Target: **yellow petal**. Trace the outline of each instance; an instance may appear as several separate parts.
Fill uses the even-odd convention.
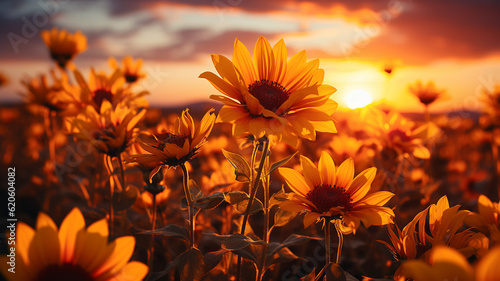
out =
[[[87,232],[90,233],[95,233],[105,237],[109,236],[108,228],[108,224],[106,220],[107,219],[102,219],[96,222],[95,222],[88,227]]]
[[[60,263],[60,245],[58,236],[57,229],[47,226],[38,229],[34,235],[28,252],[30,261],[29,265],[31,272],[38,272],[42,269],[50,265],[55,265]]]
[[[17,226],[16,233],[16,250],[21,258],[24,259],[25,263],[29,263],[29,248],[32,240],[34,236],[35,232],[31,227],[21,221]]]
[[[256,65],[255,64],[258,74],[259,80],[265,79],[270,81],[270,76],[274,71],[274,59],[272,49],[268,41],[262,36],[260,36],[257,41],[255,46],[253,59]]]
[[[68,262],[72,261],[74,254],[77,232],[85,228],[85,220],[81,212],[78,208],[74,208],[65,218],[62,223],[59,232],[59,238],[61,246],[61,262]]]
[[[318,165],[319,170],[322,182],[322,183],[331,185],[331,186],[335,185],[336,176],[335,173],[335,164],[333,160],[329,154],[325,151],[322,151],[322,152]]]
[[[234,45],[233,58],[233,62],[236,67],[240,71],[246,85],[251,84],[259,79],[249,52],[247,48],[236,38]]]
[[[374,205],[382,206],[386,204],[394,195],[393,193],[386,191],[381,191],[370,194],[364,198],[363,198],[362,202],[363,204]]]
[[[212,55],[212,59],[214,66],[219,74],[220,74],[222,78],[228,82],[237,89],[241,91],[242,83],[243,82],[237,71],[237,70],[231,61],[225,57],[221,55]],[[247,84],[242,84],[245,85]]]
[[[353,180],[346,189],[351,195],[351,199],[356,202],[362,199],[368,192],[375,177],[377,170],[374,166],[370,168],[363,171],[357,176]]]
[[[278,172],[283,178],[286,183],[290,188],[292,191],[304,197],[306,197],[308,192],[309,192],[311,187],[309,187],[306,181],[302,175],[298,172],[292,169],[288,168],[278,168]]]
[[[142,263],[134,261],[132,261],[122,268],[122,270],[116,275],[110,279],[108,280],[111,281],[140,281],[144,279],[144,278],[147,274],[149,270],[148,266]]]
[[[322,183],[320,175],[318,170],[314,163],[308,158],[304,156],[300,155],[300,161],[302,169],[302,172],[304,176],[305,180],[310,187],[316,187],[322,185]]]
[[[232,98],[238,100],[242,100],[241,95],[237,88],[232,85],[211,72],[203,72],[199,77],[199,78],[203,78],[208,80],[218,91]]]
[[[273,47],[273,53],[275,60],[275,64],[274,75],[270,78],[272,81],[276,81],[281,84],[286,74],[287,62],[287,52],[285,44],[283,39],[282,39],[276,43]]]
[[[349,158],[346,160],[338,167],[336,175],[336,186],[338,187],[342,187],[346,189],[350,184],[353,179],[354,175],[354,162],[352,158]]]
[[[304,228],[305,228],[309,227],[312,223],[316,222],[321,216],[321,214],[314,212],[310,212],[305,215],[303,220]]]
[[[496,246],[496,247],[490,250],[487,255],[482,258],[479,262],[476,269],[476,281],[489,281],[500,280],[499,259],[500,261],[500,246]]]

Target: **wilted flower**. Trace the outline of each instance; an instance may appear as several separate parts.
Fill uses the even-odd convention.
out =
[[[85,228],[85,220],[79,209],[75,208],[64,219],[59,229],[51,218],[42,212],[38,215],[36,230],[22,222],[18,224],[16,235],[16,273],[4,273],[5,277],[18,281],[55,280],[109,281],[114,280],[142,280],[148,272],[148,267],[142,263],[134,261],[128,262],[134,252],[135,238],[131,236],[119,237],[109,244],[108,239],[108,225],[105,219],[100,220]]]
[[[247,48],[236,38],[232,62],[222,55],[211,55],[214,65],[221,78],[210,72],[201,73],[200,78],[205,78],[218,90],[225,96],[211,95],[212,99],[225,103],[219,114],[218,121],[233,123],[233,135],[240,136],[250,133],[258,138],[273,135],[292,145],[296,145],[298,137],[315,140],[317,131],[335,133],[336,129],[331,116],[337,107],[337,103],[329,98],[337,89],[323,83],[324,71],[318,68],[319,60],[306,61],[306,51],[301,51],[287,61],[287,53],[284,41],[282,39],[272,48],[265,37],[260,37],[255,45],[253,60]]]
[[[423,85],[422,81],[418,80],[414,85],[410,85],[409,88],[410,92],[415,95],[424,106],[428,106],[433,103],[442,96],[445,91],[436,89],[434,82],[431,81],[427,83],[427,85]]]
[[[393,222],[394,213],[390,208],[382,206],[394,196],[392,192],[382,191],[368,194],[376,174],[376,168],[373,167],[365,170],[353,179],[354,175],[354,162],[350,157],[336,169],[333,159],[324,151],[319,159],[319,168],[307,157],[301,156],[300,160],[302,168],[302,174],[290,168],[278,168],[279,173],[294,193],[291,200],[280,204],[280,208],[292,212],[308,212],[304,218],[304,227],[308,226],[322,217],[335,217],[343,219],[343,233],[356,232],[361,220],[366,227],[373,225],[385,225]]]
[[[141,70],[142,64],[143,64],[143,60],[141,59],[137,59],[135,65],[134,64],[133,59],[131,56],[127,56],[122,59],[122,67],[121,69],[114,57],[110,58],[109,61],[110,66],[114,69],[120,69],[127,83],[134,83],[138,81],[140,79],[146,76]]]
[[[149,153],[131,155],[129,161],[132,162],[137,162],[141,164],[146,165],[151,162],[156,163],[162,163],[150,172],[150,180],[163,166],[170,167],[177,166],[193,158],[201,147],[212,130],[216,117],[214,113],[214,109],[210,109],[204,116],[197,127],[187,109],[182,112],[182,116],[177,120],[174,132],[166,132],[162,134],[155,135],[155,143],[146,143],[138,138],[138,141],[142,148]]]
[[[87,48],[87,38],[79,31],[73,34],[70,33],[65,30],[59,30],[55,27],[50,31],[45,30],[41,34],[42,38],[49,49],[51,57],[60,67],[65,68],[68,62],[72,60],[76,55],[86,50]]]
[[[138,130],[135,126],[145,114],[145,110],[138,111],[130,108],[122,103],[113,108],[106,99],[102,104],[100,110],[97,112],[93,106],[87,106],[83,112],[74,118],[67,118],[69,131],[73,133],[78,139],[89,141],[99,152],[115,157],[124,151],[130,144]]]
[[[145,90],[137,94],[132,93],[129,89],[124,88],[124,78],[119,70],[116,70],[109,76],[102,72],[98,73],[92,68],[90,74],[88,84],[85,80],[80,72],[76,70],[74,73],[76,81],[77,81],[80,87],[81,100],[86,104],[92,105],[97,111],[101,108],[103,101],[107,100],[114,107],[120,103],[125,103],[127,106],[136,108],[143,107],[147,107],[148,105],[147,101],[143,98],[147,93]]]

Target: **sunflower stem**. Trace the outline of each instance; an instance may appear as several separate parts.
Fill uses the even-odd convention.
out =
[[[114,181],[110,179],[109,183],[109,231],[110,237],[113,237],[114,215],[113,201],[114,191]],[[109,176],[111,179],[113,176],[113,168],[111,156],[106,156],[106,163],[108,168]]]
[[[339,241],[338,242],[337,254],[336,259],[336,263],[339,264],[341,259],[341,255],[343,244],[343,234],[340,229],[340,224],[342,223],[340,219],[337,219],[335,222],[335,226],[337,233]]]
[[[124,192],[126,188],[125,183],[125,177],[123,163],[121,153],[118,154],[118,159],[120,171],[120,175],[122,176],[120,178],[122,189]]]
[[[325,235],[324,240],[325,238],[325,251],[326,251],[325,255],[326,261],[325,266],[327,266],[331,261],[331,240],[330,225],[330,220],[325,218],[324,235]]]
[[[193,248],[195,247],[195,233],[194,206],[189,187],[189,173],[185,165],[185,163],[181,163],[180,166],[183,172],[183,185],[186,198],[188,205],[189,227],[190,227],[189,231],[190,235],[190,247]]]
[[[155,235],[153,234],[151,234],[150,246],[150,250],[149,267],[151,272],[153,272],[154,260],[154,243]],[[153,196],[153,200],[152,198],[153,207],[152,205],[153,211],[151,225],[151,231],[154,231],[155,229],[157,212],[156,209],[156,198],[157,194],[152,194]]]
[[[52,112],[50,109],[46,109],[44,117],[44,122],[46,135],[48,142],[49,153],[50,163],[50,172],[54,174],[56,161],[55,158],[55,144],[54,140],[52,116]]]
[[[270,176],[268,175],[263,178],[264,199],[263,203],[264,217],[263,242],[269,243],[269,217],[270,209],[269,211],[270,187]],[[268,246],[269,245],[265,244],[261,256],[261,265],[260,270],[261,274],[259,280],[262,280],[265,270],[266,255]],[[267,155],[265,158],[265,164],[266,174],[268,174],[269,166],[269,158]]]
[[[245,233],[247,223],[251,207],[255,198],[260,181],[260,179],[266,160],[268,156],[269,144],[269,140],[266,138],[259,143],[257,148],[264,145],[262,152],[260,161],[258,169],[255,177],[251,176],[250,191],[250,196],[247,207],[245,211],[240,233],[240,234],[244,235]],[[236,281],[240,281],[241,267],[241,258],[239,255],[238,259]],[[251,168],[253,171],[254,164],[254,160],[257,150],[254,146],[254,152],[252,155]]]

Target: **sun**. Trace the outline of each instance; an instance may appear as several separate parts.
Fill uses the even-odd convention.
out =
[[[345,101],[348,107],[351,109],[361,108],[366,106],[372,103],[373,100],[371,95],[366,91],[361,89],[357,89],[347,94],[345,98]]]

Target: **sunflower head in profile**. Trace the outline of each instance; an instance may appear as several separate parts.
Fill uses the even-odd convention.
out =
[[[153,177],[159,172],[162,167],[175,167],[180,165],[193,158],[201,147],[205,142],[212,129],[216,119],[214,109],[210,109],[204,116],[197,126],[186,108],[177,120],[173,132],[165,132],[153,135],[155,141],[147,143],[137,137],[137,140],[141,147],[146,153],[131,155],[128,162],[136,162],[140,165],[145,166],[149,166],[152,164],[160,164],[151,171],[149,178],[150,182]]]
[[[88,106],[76,117],[67,119],[67,123],[69,130],[79,139],[88,141],[100,152],[108,155],[112,157],[116,157],[126,149],[131,144],[133,139],[137,133],[138,128],[135,128],[137,124],[145,114],[145,110],[138,111],[129,107],[122,103],[113,108],[107,100],[102,103],[100,110],[97,112],[93,106]]]
[[[329,98],[337,90],[333,87],[323,83],[324,70],[319,68],[319,59],[307,61],[305,50],[296,54],[287,61],[287,52],[285,44],[282,39],[272,47],[264,37],[260,37],[257,41],[252,58],[247,48],[236,38],[232,61],[221,55],[212,55],[212,60],[220,77],[211,72],[203,72],[199,78],[205,78],[224,95],[212,95],[211,98],[225,104],[219,112],[218,122],[227,122],[233,124],[233,135],[238,136],[251,134],[258,138],[264,136],[276,136],[278,140],[282,140],[292,145],[296,145],[299,137],[315,141],[317,131],[335,133],[336,129],[331,116],[337,107],[337,103]]]
[[[307,212],[304,218],[304,226],[307,227],[314,222],[323,217],[328,219],[341,218],[343,222],[340,229],[345,233],[355,233],[361,222],[367,227],[374,225],[385,225],[393,222],[394,213],[389,207],[383,207],[395,194],[385,191],[380,191],[368,194],[376,174],[376,168],[370,168],[363,171],[354,178],[354,163],[352,158],[347,159],[336,169],[333,161],[328,153],[323,152],[320,158],[318,167],[307,157],[301,156],[300,160],[302,169],[302,174],[290,168],[278,168],[279,173],[293,192],[291,199],[280,204],[280,208],[292,212]]]
[[[114,69],[120,69],[124,77],[126,82],[131,84],[136,82],[147,75],[141,71],[143,60],[138,58],[135,63],[131,56],[127,56],[122,59],[122,67],[120,68],[116,59],[112,57],[109,60],[109,65]]]
[[[443,90],[438,90],[435,85],[433,81],[429,81],[425,86],[422,81],[418,80],[414,85],[410,85],[409,88],[410,92],[418,98],[421,104],[425,105],[423,106],[428,106],[433,103],[437,100],[442,97],[445,91]]]
[[[82,281],[143,280],[148,271],[148,266],[136,261],[129,262],[135,248],[135,238],[131,236],[119,237],[109,244],[108,239],[108,225],[105,218],[92,224],[86,229],[85,220],[79,209],[75,208],[66,216],[59,229],[49,216],[43,213],[39,214],[35,229],[22,222],[18,224],[16,234],[16,251],[18,255],[16,261],[16,274],[4,273],[5,277],[18,281],[34,281],[67,280]]]
[[[145,91],[135,94],[128,89],[124,87],[125,80],[120,70],[116,69],[110,76],[103,72],[96,72],[92,67],[89,78],[88,83],[87,83],[81,73],[77,70],[74,71],[75,78],[80,88],[80,94],[82,102],[86,104],[91,105],[98,111],[101,107],[103,101],[107,100],[114,107],[120,103],[125,103],[127,106],[136,108],[149,106],[144,97],[147,93]]]
[[[76,55],[86,50],[87,48],[87,40],[86,36],[79,31],[73,34],[72,34],[65,30],[60,30],[55,27],[50,31],[46,30],[41,33],[41,35],[46,45],[49,49],[51,58],[62,68],[66,68],[68,62],[72,60]]]

